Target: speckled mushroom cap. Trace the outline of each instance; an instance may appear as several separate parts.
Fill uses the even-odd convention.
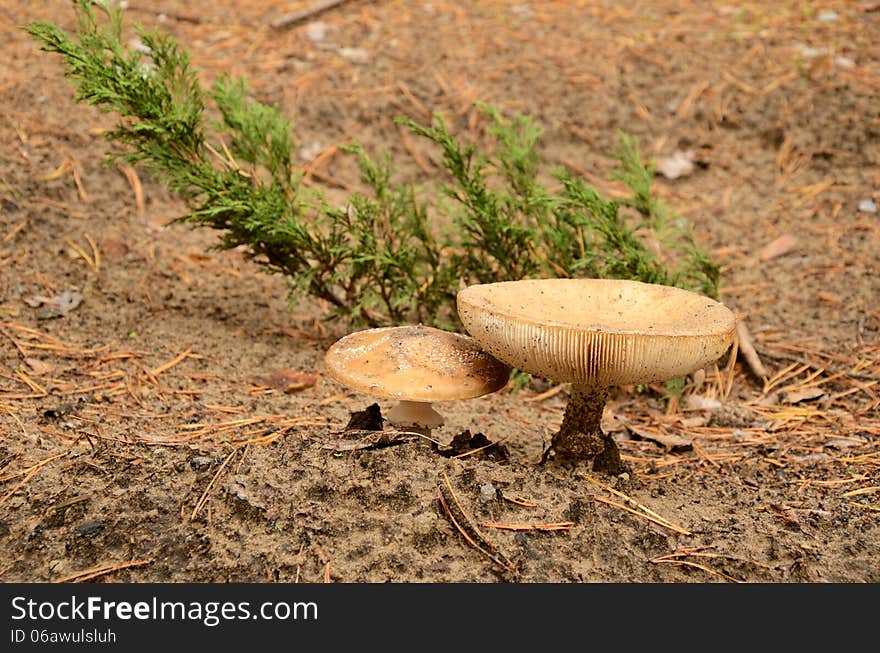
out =
[[[330,376],[342,385],[380,398],[427,402],[475,398],[501,389],[509,379],[510,368],[482,350],[476,342],[467,335],[419,325],[377,328],[351,333],[334,343],[326,353],[325,366]]]
[[[470,286],[461,290],[457,297],[458,312],[466,330],[484,349],[502,361],[523,371],[557,381],[611,386],[665,380],[688,374],[718,359],[731,344],[735,329],[735,315],[722,304],[699,294],[674,287],[624,280],[586,279],[545,279],[503,282]]]

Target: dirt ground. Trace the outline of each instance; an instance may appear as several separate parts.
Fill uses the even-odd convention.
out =
[[[403,136],[392,119],[442,112],[462,134],[475,134],[482,123],[473,101],[491,101],[503,111],[530,113],[546,128],[541,150],[548,163],[569,165],[606,193],[619,190],[609,179],[617,129],[639,136],[644,153],[657,159],[690,150],[695,169],[680,178],[656,177],[661,197],[693,222],[697,239],[723,266],[722,299],[746,324],[767,376],[758,378],[743,356],[723,359],[701,379],[689,379],[680,401],[667,401],[661,389],[619,388],[611,397],[604,424],[618,441],[628,472],[613,478],[534,462],[561,419],[567,388],[541,385],[438,406],[448,421],[431,442],[417,438],[375,448],[342,433],[353,411],[365,410],[375,399],[345,390],[323,374],[323,353],[349,326],[323,319],[327,308],[309,299],[291,307],[284,279],[265,274],[238,252],[216,252],[217,234],[168,224],[185,207],[143,171],[101,166],[113,117],[76,103],[58,57],[40,52],[19,27],[38,17],[75,27],[69,1],[0,0],[0,203],[0,581],[428,582],[799,583],[880,581],[880,310],[880,222],[880,5],[875,2],[466,2],[351,1],[297,24],[273,28],[275,20],[310,3],[283,1],[134,0],[126,7],[127,20],[171,32],[181,41],[206,84],[224,71],[247,76],[257,98],[278,104],[294,120],[299,158],[313,183],[335,194],[358,188],[354,165],[334,147],[355,138],[371,149],[390,148],[402,180],[423,181],[436,169],[431,148]],[[83,302],[55,317],[44,300],[65,292]],[[464,433],[482,434],[495,445],[475,450],[482,439],[452,438]]]

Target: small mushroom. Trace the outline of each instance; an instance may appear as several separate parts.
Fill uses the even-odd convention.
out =
[[[433,402],[473,398],[497,391],[507,383],[511,369],[482,350],[474,340],[467,335],[419,325],[375,328],[352,333],[340,339],[330,347],[325,356],[325,366],[330,376],[340,384],[375,397],[398,400],[385,416],[391,424],[429,434],[431,429],[443,425],[443,418],[432,406]]]
[[[561,425],[544,456],[564,462],[592,461],[594,470],[615,474],[623,470],[619,451],[612,437],[603,433],[600,424],[608,393],[611,386],[661,381],[689,374],[718,359],[732,343],[736,322],[734,314],[722,304],[700,294],[669,286],[625,280],[589,279],[548,279],[500,282],[470,286],[458,292],[457,309],[466,330],[487,352],[519,370],[559,382],[571,382],[571,392]]]

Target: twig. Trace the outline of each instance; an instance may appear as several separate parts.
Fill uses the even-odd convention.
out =
[[[285,14],[271,22],[271,26],[276,29],[282,29],[289,28],[338,6],[342,4],[348,0],[324,0],[308,8],[292,12]]]
[[[755,348],[748,328],[743,319],[737,319],[736,332],[739,343],[739,347],[738,351],[747,364],[751,372],[761,381],[765,382],[769,375],[760,358]]]

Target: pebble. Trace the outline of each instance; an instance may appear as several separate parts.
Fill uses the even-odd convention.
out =
[[[197,471],[205,469],[210,467],[216,462],[214,457],[210,456],[194,456],[190,461],[190,465],[193,470]]]
[[[877,206],[875,202],[871,199],[867,199],[859,202],[858,207],[859,212],[871,213],[877,213]]]
[[[322,42],[326,37],[328,29],[328,25],[322,21],[315,21],[308,24],[305,29],[306,38],[313,42]]]
[[[494,500],[496,497],[496,488],[491,483],[487,483],[480,486],[480,497],[482,501],[487,502]]]
[[[337,51],[339,55],[357,64],[366,64],[369,59],[369,54],[364,48],[342,47]]]
[[[100,534],[105,528],[105,524],[98,521],[87,521],[82,523],[75,528],[75,531],[78,536],[91,538]]]

